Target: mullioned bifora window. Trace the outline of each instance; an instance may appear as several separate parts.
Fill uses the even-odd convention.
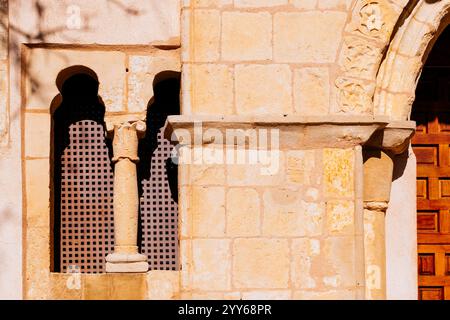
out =
[[[53,272],[105,273],[105,257],[114,250],[114,208],[113,204],[114,188],[114,181],[112,157],[112,141],[106,138],[104,121],[105,107],[98,95],[98,80],[88,74],[77,74],[66,80],[61,88],[62,102],[53,114],[53,185],[54,263]],[[163,137],[167,115],[179,114],[179,91],[180,87],[179,74],[154,81],[154,98],[149,102],[147,110],[147,131],[145,137],[139,141],[138,183],[140,194],[140,214],[138,238],[141,253],[148,255],[149,270],[179,270],[179,264],[177,167],[171,159],[172,144]]]
[[[162,80],[155,79],[154,90],[154,98],[149,104],[147,110],[147,131],[145,137],[140,141],[139,150],[140,163],[138,167],[138,173],[140,181],[141,194],[140,201],[140,209],[141,231],[139,237],[142,253],[148,255],[149,270],[179,270],[178,212],[177,167],[170,157],[173,147],[168,140],[164,138],[164,132],[167,116],[179,114],[179,91],[180,85],[179,78],[173,76]]]
[[[65,81],[62,88],[63,101],[54,114],[54,157],[55,235],[55,269],[65,273],[73,269],[87,273],[99,273],[104,272],[106,255],[113,250],[114,241],[113,200],[113,169],[111,161],[111,150],[110,141],[105,139],[104,120],[105,107],[99,100],[97,93],[98,89],[98,81],[86,74],[78,74]]]

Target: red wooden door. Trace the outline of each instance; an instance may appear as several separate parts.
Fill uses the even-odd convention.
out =
[[[449,151],[450,137],[450,72],[448,68],[432,68],[424,70],[417,92],[417,96],[412,117],[417,123],[417,130],[412,142],[413,149],[417,159],[417,223],[418,251],[419,299],[428,300],[435,300],[450,299],[450,155]]]

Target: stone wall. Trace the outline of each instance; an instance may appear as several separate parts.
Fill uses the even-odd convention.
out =
[[[362,160],[356,151],[361,141],[346,147],[340,142],[353,139],[350,126],[347,133],[323,146],[314,148],[306,136],[281,153],[280,170],[270,179],[257,174],[254,166],[241,164],[239,185],[233,184],[236,172],[228,167],[189,165],[182,169],[186,190],[179,195],[184,207],[181,223],[191,225],[183,234],[181,291],[185,297],[205,297],[215,292],[217,297],[248,297],[254,293],[256,297],[299,298],[374,298],[384,291],[383,272],[374,279],[370,269],[370,255],[361,254],[366,242],[384,236],[384,227],[373,225],[368,219],[363,227],[363,216],[372,214],[372,208],[363,212],[362,195],[355,194],[355,182],[363,190],[362,181],[354,181],[362,169]],[[391,107],[381,111],[373,106],[378,74],[384,54],[407,1],[324,1],[267,0],[263,1],[239,0],[185,0],[182,6],[182,114],[187,118],[232,119],[251,127],[258,122],[251,117],[273,119],[274,115],[282,115],[295,126],[295,118],[307,117],[333,122],[336,114],[350,119],[359,114],[369,121],[383,114],[389,122]],[[265,267],[264,259],[250,251],[273,258],[277,270],[283,269],[285,277]],[[207,261],[214,261],[213,254],[218,254],[217,260],[232,260],[231,265],[210,265]],[[402,265],[407,260],[393,262],[392,270],[401,264],[412,276],[416,266]],[[307,172],[316,176],[315,186],[296,165],[305,166]],[[233,216],[241,216],[238,232],[234,232]],[[404,214],[407,221],[415,220],[412,209]],[[217,289],[209,285],[211,279],[216,279]],[[335,190],[352,186],[348,193]],[[384,269],[384,262],[378,261],[376,268]],[[303,215],[301,228],[296,229],[298,220]],[[237,208],[229,204],[234,199],[238,200]],[[416,241],[411,238],[404,246],[410,246]],[[380,233],[374,238],[372,226]],[[408,118],[392,116],[392,119],[404,120]],[[309,197],[318,190],[315,200]],[[320,260],[325,270],[316,265]],[[376,252],[379,243],[372,246]],[[282,261],[291,261],[290,267]],[[388,257],[393,256],[388,247]]]
[[[180,200],[184,203],[181,212],[181,298],[256,299],[322,299],[335,298],[350,299],[361,298],[363,258],[356,245],[357,237],[361,232],[357,225],[355,214],[355,152],[351,149],[320,149],[316,150],[282,150],[280,158],[280,168],[273,175],[261,175],[260,166],[240,164],[210,165],[189,165],[182,168],[182,175]]]
[[[224,298],[228,299],[277,298],[309,299],[314,298],[367,298],[366,263],[364,253],[364,225],[362,163],[361,144],[368,143],[372,134],[388,127],[395,133],[381,138],[382,147],[403,145],[398,133],[408,125],[391,124],[393,120],[407,120],[417,77],[428,48],[446,20],[441,12],[447,12],[449,1],[365,0],[98,0],[94,1],[76,0],[2,0],[0,7],[0,298],[149,298]],[[234,128],[281,128],[283,135],[277,171],[264,175],[257,164],[180,164],[179,188],[181,272],[150,272],[144,276],[84,275],[74,280],[71,275],[50,273],[50,112],[59,102],[56,76],[62,69],[81,64],[95,71],[100,81],[100,95],[105,101],[108,119],[141,119],[151,98],[153,77],[162,70],[182,70],[182,119],[209,119]],[[409,285],[416,272],[413,232],[415,215],[414,208],[396,215],[401,199],[411,198],[411,193],[397,197],[396,191],[409,187],[411,168],[408,175],[395,181],[387,221],[388,297],[411,298],[415,289]],[[400,222],[409,225],[409,237],[398,239],[392,226]],[[203,141],[201,149],[225,148],[226,143]],[[81,281],[78,290],[67,290],[70,281]],[[409,251],[403,256],[399,254],[405,247]]]
[[[182,14],[183,70],[186,82],[183,93],[185,114],[297,114],[301,115],[350,114],[374,115],[373,99],[378,70],[393,29],[406,1],[324,0],[307,1],[285,0],[250,1],[207,1],[185,0],[183,4]],[[218,82],[225,85],[216,86]]]
[[[179,55],[175,49],[180,46],[179,1],[100,0],[96,1],[61,1],[39,0],[33,1],[12,0],[1,2],[1,47],[0,62],[4,77],[0,75],[1,94],[0,99],[0,194],[0,298],[62,298],[80,293],[80,290],[67,291],[66,280],[70,275],[50,274],[49,174],[50,122],[50,107],[55,105],[59,93],[55,81],[60,69],[78,64],[82,64],[96,71],[102,83],[100,93],[105,100],[109,115],[120,117],[130,113],[141,116],[153,94],[152,89],[153,76],[158,72],[166,69],[179,70]],[[91,292],[99,292],[103,282],[124,291],[121,280],[113,281],[108,277],[97,277],[89,278],[85,284],[83,276],[82,287],[89,291],[79,297],[96,297]],[[98,284],[97,291],[91,291],[94,282]],[[142,291],[147,295],[146,280]]]

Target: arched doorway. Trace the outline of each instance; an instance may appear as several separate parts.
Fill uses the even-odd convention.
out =
[[[411,119],[417,121],[417,131],[412,140],[412,146],[417,159],[417,230],[418,252],[418,298],[425,300],[437,300],[450,299],[450,138],[450,27],[447,27],[440,35],[428,57],[416,89],[416,98],[412,110]]]

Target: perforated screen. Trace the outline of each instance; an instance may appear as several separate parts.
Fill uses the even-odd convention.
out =
[[[70,125],[68,129],[69,143],[62,152],[60,166],[60,255],[61,271],[66,272],[68,268],[79,268],[80,272],[93,273],[100,273],[104,271],[106,255],[113,250],[114,239],[113,226],[113,171],[102,125],[92,120],[81,120]]]
[[[176,178],[176,169],[170,160],[170,156],[173,146],[163,137],[164,127],[148,128],[147,135],[147,139],[142,142],[152,144],[148,147],[151,153],[150,161],[150,174],[148,178],[142,180],[142,195],[140,201],[140,206],[142,231],[141,253],[148,255],[149,270],[178,270],[178,204],[173,200],[177,197],[172,194],[169,182],[169,174],[168,170],[174,172],[172,176]],[[163,123],[168,115],[157,115],[153,114],[152,117],[155,123]],[[156,139],[152,139],[151,135],[156,135]]]

